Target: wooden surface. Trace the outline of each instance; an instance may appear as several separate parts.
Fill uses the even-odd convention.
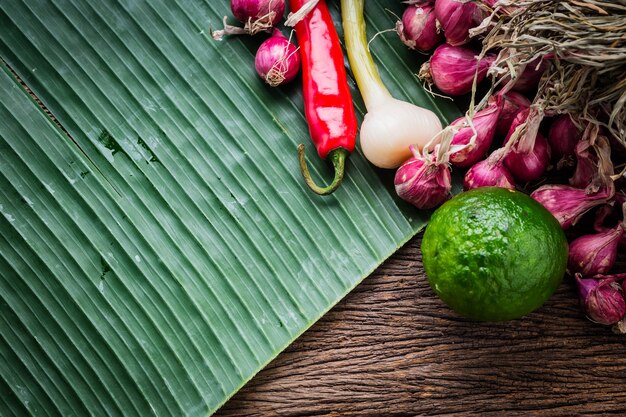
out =
[[[626,415],[626,335],[616,335],[608,328],[591,323],[584,318],[578,306],[572,281],[567,280],[543,307],[524,319],[503,323],[476,323],[459,318],[437,299],[426,282],[418,249],[420,234],[383,265],[231,399],[216,415],[234,416],[308,415],[313,416],[361,415],[375,416],[476,414],[481,415]]]

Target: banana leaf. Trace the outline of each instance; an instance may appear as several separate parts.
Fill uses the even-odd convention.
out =
[[[55,415],[204,416],[211,413],[423,226],[428,216],[404,204],[392,193],[392,173],[373,169],[358,151],[350,158],[345,183],[330,197],[315,196],[304,185],[297,165],[296,144],[309,141],[299,84],[271,90],[258,79],[253,68],[254,51],[265,37],[232,37],[217,43],[210,37],[210,27],[219,28],[223,16],[230,15],[227,1],[112,0],[88,2],[81,0],[3,0],[0,11],[0,207],[0,415]],[[392,94],[432,109],[448,122],[460,114],[453,103],[426,95],[415,77],[419,58],[405,49],[393,34],[382,34],[370,45]],[[367,5],[369,36],[392,27],[403,6],[395,0],[371,0]],[[329,169],[308,146],[308,158],[314,177],[328,179]],[[364,106],[351,79],[356,109],[362,119]],[[337,5],[330,3],[335,19],[339,23]]]

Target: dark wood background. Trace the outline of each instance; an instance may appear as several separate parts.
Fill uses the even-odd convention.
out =
[[[421,233],[392,257],[242,389],[215,415],[222,416],[246,416],[301,415],[320,416],[355,415],[375,416],[476,414],[481,415],[626,415],[626,335],[614,335],[610,329],[587,321],[579,309],[572,280],[566,279],[557,292],[542,308],[523,319],[504,323],[478,323],[462,319],[449,310],[432,292],[424,276],[419,249]]]

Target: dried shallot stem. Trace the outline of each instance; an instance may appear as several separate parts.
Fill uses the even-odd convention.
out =
[[[499,0],[488,19],[472,31],[472,35],[483,37],[483,52],[501,51],[490,70],[490,74],[496,77],[508,76],[509,81],[502,89],[511,88],[514,79],[520,76],[527,66],[544,62],[552,63],[541,78],[533,104],[548,116],[559,114],[571,114],[574,118],[584,120],[605,128],[626,147],[626,35],[626,5],[624,1],[611,2],[607,0],[516,0]]]

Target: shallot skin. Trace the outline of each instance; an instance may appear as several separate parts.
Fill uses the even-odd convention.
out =
[[[575,276],[578,287],[580,301],[584,311],[592,321],[605,325],[611,325],[616,323],[623,319],[626,313],[626,304],[623,291],[619,284],[609,277],[589,278],[582,278],[578,272]]]
[[[496,130],[496,134],[502,136],[506,136],[515,118],[520,112],[528,109],[531,104],[530,100],[520,93],[513,90],[503,94],[499,93],[489,100],[495,100],[495,97],[501,97],[503,103]]]
[[[580,218],[587,212],[593,208],[600,205],[605,204],[614,196],[615,192],[614,187],[604,187],[593,193],[589,193],[582,189],[560,184],[548,184],[539,187],[531,193],[531,197],[543,205],[559,222],[562,228],[566,229],[577,223]]]
[[[605,274],[613,267],[617,258],[617,251],[620,238],[624,233],[624,230],[620,223],[619,227],[590,235],[581,236],[575,239],[569,244],[569,261],[568,266],[571,272],[579,272],[586,276],[590,275]]]
[[[529,63],[524,70],[519,76],[512,88],[514,90],[522,92],[527,92],[532,91],[536,89],[540,81],[543,74],[550,65],[550,61],[540,61],[539,63],[535,62]]]
[[[517,181],[524,182],[529,182],[534,181],[540,178],[548,167],[551,156],[551,151],[547,139],[538,131],[534,137],[527,132],[517,139],[517,142],[511,144],[511,148],[504,158],[504,163]],[[529,123],[530,117],[530,109],[520,110],[511,125],[505,141],[505,145],[510,142],[518,131],[518,128],[524,123]]]

